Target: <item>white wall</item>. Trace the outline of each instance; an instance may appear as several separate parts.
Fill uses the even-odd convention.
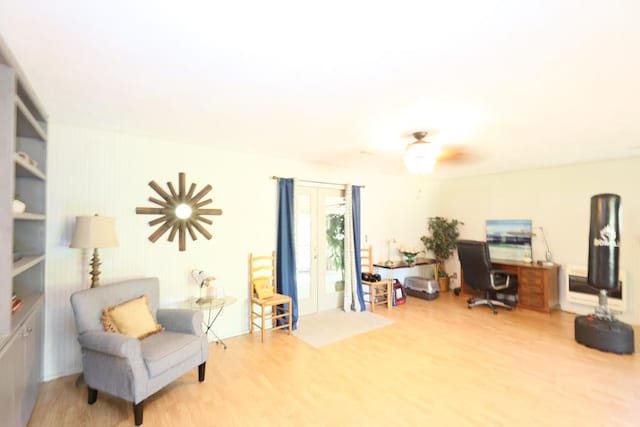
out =
[[[458,219],[466,223],[461,229],[461,238],[485,240],[485,220],[490,219],[532,219],[535,226],[543,226],[555,261],[561,264],[560,289],[561,306],[565,311],[585,313],[593,310],[572,304],[566,300],[565,283],[566,265],[587,265],[590,204],[590,196],[601,193],[614,193],[621,196],[623,208],[623,226],[621,232],[620,268],[626,271],[629,297],[627,312],[620,316],[621,320],[640,325],[640,291],[638,287],[640,275],[640,197],[638,189],[640,178],[640,157],[627,159],[597,162],[558,167],[446,180],[441,182],[441,215]],[[544,259],[544,247],[540,239],[534,238],[534,259]]]
[[[385,238],[394,237],[401,243],[416,244],[426,231],[426,219],[437,212],[439,183],[423,179],[332,169],[276,158],[255,157],[217,149],[99,130],[74,127],[53,122],[50,126],[48,174],[45,367],[45,380],[80,371],[81,362],[69,300],[72,292],[89,287],[88,267],[90,252],[67,248],[75,216],[97,213],[116,217],[119,248],[100,250],[103,284],[132,277],[158,276],[161,284],[161,305],[168,306],[197,294],[198,288],[189,276],[193,268],[202,269],[217,277],[216,285],[224,287],[225,293],[238,297],[237,303],[226,308],[216,325],[216,331],[222,338],[248,332],[248,256],[249,252],[268,253],[275,248],[276,210],[276,181],[269,178],[273,175],[343,183],[349,182],[367,186],[362,192],[362,233],[374,247],[375,259],[384,259]],[[223,216],[213,216],[212,241],[200,237],[196,243],[187,238],[187,252],[178,252],[177,243],[168,243],[165,236],[153,245],[147,238],[153,229],[146,224],[153,216],[135,215],[135,207],[152,205],[146,198],[156,195],[147,183],[153,179],[164,188],[169,180],[177,185],[178,172],[186,172],[187,183],[196,182],[199,189],[208,184],[213,185],[211,207],[223,209]]]

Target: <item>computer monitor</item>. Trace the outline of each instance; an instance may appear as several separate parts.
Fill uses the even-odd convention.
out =
[[[531,261],[532,257],[532,220],[486,220],[486,239],[492,260],[524,261],[526,260]]]

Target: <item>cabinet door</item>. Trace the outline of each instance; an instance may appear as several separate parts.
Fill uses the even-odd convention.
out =
[[[15,426],[20,425],[19,416],[20,402],[17,393],[18,382],[20,382],[18,377],[23,373],[23,355],[22,340],[18,335],[8,343],[0,353],[0,412],[1,416],[0,425]]]
[[[25,365],[24,380],[24,397],[21,409],[21,417],[22,425],[27,425],[29,419],[36,401],[42,379],[43,332],[43,305],[40,305],[25,323],[22,329],[22,338],[24,342],[24,361]]]
[[[42,372],[43,318],[43,305],[39,304],[35,311],[28,317],[23,325],[19,328],[0,354],[0,426],[26,426],[28,422],[35,403],[41,382]]]

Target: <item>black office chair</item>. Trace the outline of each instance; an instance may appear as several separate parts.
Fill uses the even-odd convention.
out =
[[[481,241],[463,240],[457,240],[457,248],[465,283],[475,289],[485,291],[485,298],[471,298],[467,301],[469,309],[477,305],[488,305],[492,310],[494,314],[497,314],[497,306],[506,308],[511,311],[513,306],[496,299],[497,291],[517,288],[517,277],[502,270],[493,269],[490,258],[489,250],[486,242]]]

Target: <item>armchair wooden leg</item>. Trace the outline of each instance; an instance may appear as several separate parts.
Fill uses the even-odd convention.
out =
[[[198,366],[198,378],[199,382],[203,382],[205,378],[205,374],[206,362],[204,362]]]
[[[94,404],[97,400],[98,391],[95,389],[88,387],[88,404]]]
[[[144,400],[137,404],[133,403],[134,417],[134,421],[136,426],[138,426],[142,425],[143,421],[143,408]]]

